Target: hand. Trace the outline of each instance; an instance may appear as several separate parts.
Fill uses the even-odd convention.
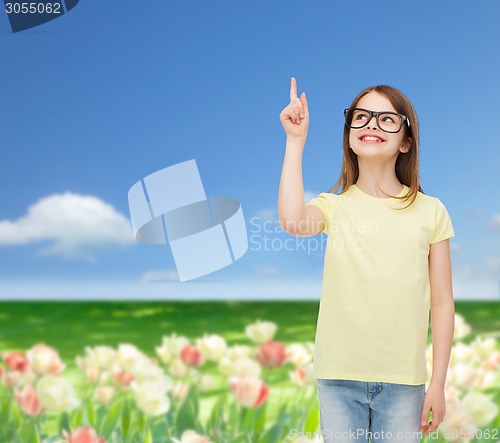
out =
[[[286,133],[288,138],[305,139],[307,135],[309,123],[309,117],[308,104],[304,91],[299,99],[297,96],[297,87],[296,80],[293,76],[291,79],[290,98],[290,104],[281,111],[280,116],[280,120]]]
[[[428,434],[436,429],[443,420],[446,412],[446,408],[444,390],[443,386],[435,385],[433,387],[432,382],[428,388],[425,397],[421,418],[426,424],[419,427],[418,430],[423,430],[424,434]],[[430,410],[432,413],[432,421],[427,424]]]

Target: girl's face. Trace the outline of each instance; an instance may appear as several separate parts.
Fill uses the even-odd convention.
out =
[[[397,156],[400,152],[408,152],[410,146],[410,142],[404,135],[404,125],[398,133],[390,133],[382,131],[377,124],[376,118],[373,116],[367,125],[358,129],[350,129],[349,138],[349,147],[360,157],[379,159],[390,159]],[[369,110],[377,112],[386,111],[397,112],[394,108],[389,100],[382,94],[372,91],[361,98],[358,102],[355,107]]]

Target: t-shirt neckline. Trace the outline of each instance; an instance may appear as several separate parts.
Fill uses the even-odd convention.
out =
[[[383,201],[381,202],[392,200],[395,198],[391,197],[375,197],[371,195],[366,193],[359,188],[358,188],[356,184],[352,184],[351,187],[353,187],[359,194],[364,196],[372,200],[379,201]],[[395,196],[399,197],[403,195],[407,192],[407,188],[409,188],[404,184],[403,183],[403,188],[400,193]]]

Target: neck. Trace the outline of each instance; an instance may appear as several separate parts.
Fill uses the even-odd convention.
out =
[[[392,159],[389,161],[382,161],[375,159],[368,159],[358,157],[359,175],[356,185],[361,190],[371,195],[378,197],[386,197],[385,193],[392,195],[396,195],[400,193],[402,189],[402,185],[398,179],[395,172],[395,164],[396,158]]]

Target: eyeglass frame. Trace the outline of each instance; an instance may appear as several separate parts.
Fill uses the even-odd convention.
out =
[[[377,112],[369,110],[363,108],[359,108],[355,107],[356,108],[348,108],[344,110],[345,124],[349,129],[360,129],[366,126],[375,116],[377,125],[382,131],[389,133],[399,133],[401,130],[406,120],[407,125],[410,130],[410,121],[408,117],[402,114],[396,112],[388,111]],[[382,114],[391,114],[400,116],[402,119],[400,127],[397,131],[394,132],[385,130],[380,126],[379,121],[379,116]],[[364,125],[354,128],[350,126],[347,122],[347,115],[348,111],[352,111],[357,110],[365,111],[369,113],[369,117]]]

